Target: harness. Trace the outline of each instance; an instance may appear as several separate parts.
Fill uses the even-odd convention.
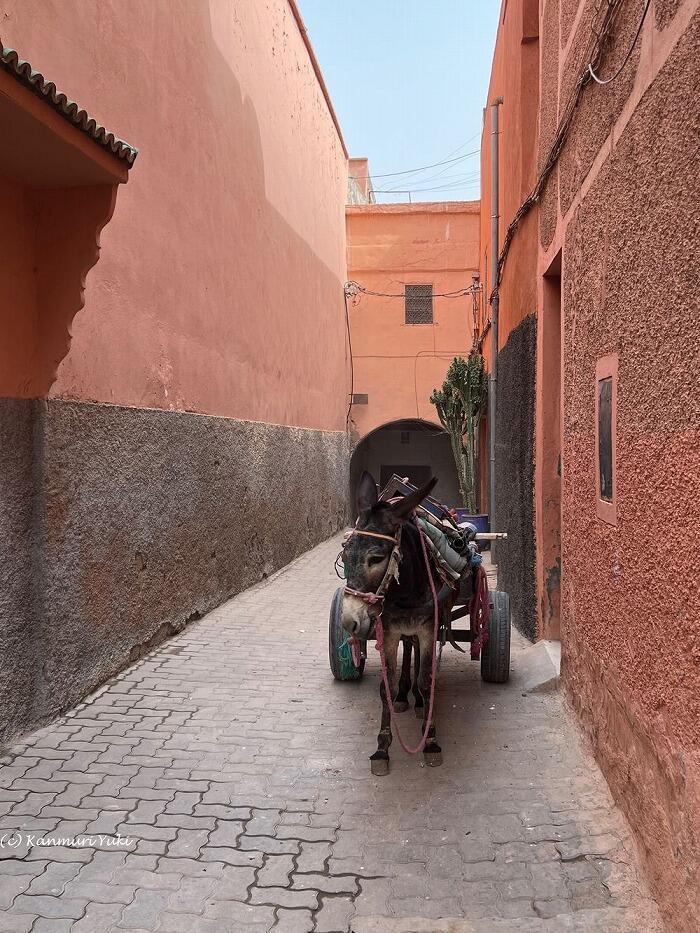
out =
[[[435,645],[437,641],[439,629],[439,603],[423,533],[417,525],[424,559],[433,599],[434,620],[431,683],[428,712],[422,737],[417,746],[411,748],[404,742],[397,722],[392,693],[390,688],[384,648],[384,637],[381,608],[375,620],[376,649],[379,653],[382,677],[391,719],[398,740],[404,751],[411,755],[419,753],[425,746],[432,723],[438,655]],[[401,535],[401,525],[395,537],[354,528],[351,533],[390,540],[394,544],[384,576],[375,592],[361,592],[345,586],[344,593],[360,598],[369,605],[383,604],[388,587],[394,578],[398,583],[398,570],[401,557],[400,545]],[[360,648],[357,640],[352,635],[348,640],[355,665],[359,666]]]

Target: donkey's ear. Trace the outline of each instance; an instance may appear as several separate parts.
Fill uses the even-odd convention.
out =
[[[361,476],[356,496],[356,501],[357,509],[359,513],[372,508],[378,502],[378,496],[377,487],[374,479],[370,473],[365,470]]]
[[[400,520],[405,520],[421,502],[432,490],[438,482],[437,477],[432,477],[426,484],[391,506],[393,515]]]

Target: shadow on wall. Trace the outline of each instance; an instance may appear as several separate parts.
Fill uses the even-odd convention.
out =
[[[174,50],[172,83],[184,89],[196,78],[190,101],[199,109],[184,119],[150,89],[129,129],[140,146],[138,166],[120,201],[118,219],[111,225],[109,275],[127,280],[127,300],[152,302],[149,317],[141,316],[137,330],[142,339],[110,385],[102,375],[117,357],[109,341],[118,339],[114,299],[99,279],[105,333],[80,328],[74,349],[62,365],[54,394],[112,400],[131,405],[193,410],[280,424],[310,424],[329,430],[344,430],[344,408],[329,392],[347,358],[342,292],[342,245],[336,269],[325,236],[312,246],[306,237],[324,226],[303,215],[312,195],[328,191],[336,157],[331,150],[321,167],[326,185],[297,174],[302,158],[282,160],[280,147],[303,151],[320,143],[303,137],[304,125],[298,113],[282,110],[275,126],[263,134],[253,100],[242,91],[255,59],[265,68],[261,44],[244,37],[251,54],[238,62],[230,50],[227,57],[221,36],[237,36],[243,28],[234,4],[201,1],[188,6],[189,34],[184,34],[177,17],[158,15],[159,39],[152,28],[144,38],[144,61],[135,64],[130,80],[152,87],[152,64],[165,48]],[[275,60],[294,87],[299,81],[295,57],[279,57]],[[344,187],[339,178],[337,210],[326,196],[322,208],[341,225]],[[323,98],[313,103],[315,119],[325,120]],[[313,75],[299,87],[301,96],[311,96]],[[294,36],[281,32],[276,41],[290,45]],[[188,186],[186,203],[176,182]],[[324,314],[324,328],[318,328],[320,308]],[[118,5],[107,15],[120,18]],[[308,186],[308,198],[295,193]],[[278,191],[283,176],[288,190]],[[272,4],[260,16],[266,22]],[[260,112],[266,128],[269,112]],[[158,107],[164,118],[152,119]],[[289,13],[288,28],[297,29]],[[310,344],[320,351],[310,356]]]
[[[498,354],[498,382],[496,452],[496,520],[499,531],[507,532],[509,538],[494,549],[498,570],[498,588],[509,592],[514,623],[523,634],[534,641],[536,629],[535,550],[534,527],[534,443],[535,395],[536,316],[531,314],[512,330],[505,345]]]
[[[58,367],[69,350],[72,320],[83,306],[86,275],[99,258],[100,232],[112,216],[118,185],[102,185],[33,189],[6,178],[0,178],[0,246],[6,267],[3,283],[4,299],[0,307],[0,397],[35,398],[47,395],[56,378]]]

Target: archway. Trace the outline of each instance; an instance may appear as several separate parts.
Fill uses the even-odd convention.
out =
[[[411,482],[420,485],[434,475],[439,479],[433,495],[447,505],[459,505],[458,479],[448,435],[440,425],[417,419],[402,419],[383,425],[367,434],[356,446],[351,459],[350,472],[349,511],[354,521],[356,516],[355,493],[362,470],[368,470],[382,487],[393,473],[408,477]]]

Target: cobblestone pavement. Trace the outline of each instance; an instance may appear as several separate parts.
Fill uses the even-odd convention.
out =
[[[446,648],[439,681],[437,725],[446,763],[431,770],[393,745],[391,775],[373,779],[368,762],[378,727],[378,660],[373,650],[363,682],[340,684],[331,679],[326,655],[329,600],[338,582],[332,570],[338,538],[315,549],[272,579],[240,595],[128,669],[68,715],[11,749],[0,772],[0,929],[18,933],[93,933],[111,930],[184,933],[344,931],[388,933],[403,931],[622,931],[649,933],[658,929],[655,907],[644,891],[629,833],[593,760],[584,752],[558,695],[522,694],[524,641],[516,640],[511,681],[507,686],[482,685],[477,664]],[[38,845],[36,839],[73,837],[82,834],[103,835],[84,847]],[[400,719],[409,738],[417,735],[419,724],[409,712]],[[130,841],[121,849],[105,838],[117,832]]]

